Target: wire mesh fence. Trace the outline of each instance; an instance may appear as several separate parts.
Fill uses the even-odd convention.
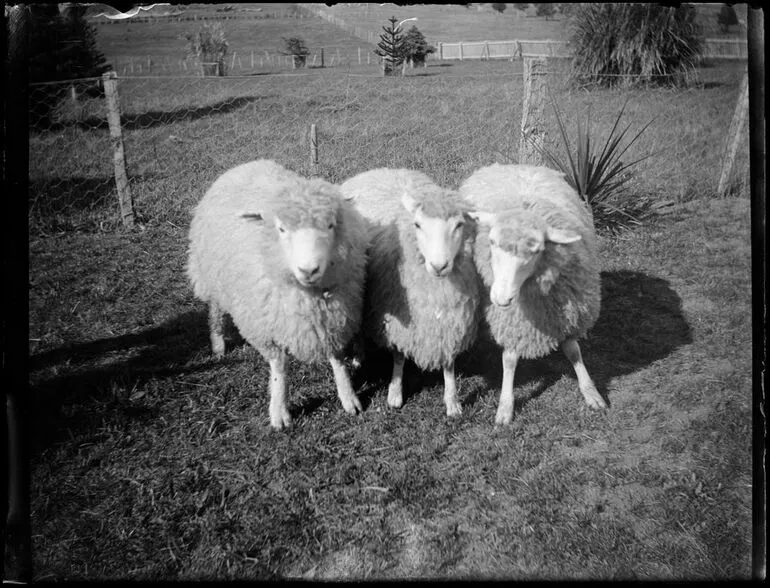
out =
[[[254,76],[195,77],[185,76],[128,76],[117,80],[128,183],[139,223],[166,222],[186,227],[191,210],[214,179],[231,166],[258,158],[272,158],[300,173],[339,182],[353,174],[379,166],[422,169],[442,185],[455,186],[478,166],[496,162],[518,162],[524,86],[521,61],[460,64],[433,63],[396,78],[338,70],[315,70]],[[567,62],[549,59],[546,100],[555,102],[572,133],[590,109],[594,139],[601,142],[624,103],[632,132],[655,120],[625,157],[641,160],[634,185],[638,197],[680,201],[716,191],[727,135],[745,67],[724,63],[702,68],[697,79],[684,88],[618,86],[612,89],[576,90],[569,85]],[[33,86],[31,93],[29,230],[40,234],[76,230],[113,230],[121,224],[113,165],[113,152],[101,79]],[[743,136],[731,182],[733,192],[746,191],[748,169],[748,139]],[[545,142],[555,147],[559,139],[552,108],[545,105]],[[311,159],[310,126],[317,132],[317,164]]]

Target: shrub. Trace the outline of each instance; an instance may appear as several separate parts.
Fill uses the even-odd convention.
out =
[[[556,11],[556,6],[552,3],[537,3],[536,6],[536,15],[539,16],[545,17],[546,20],[549,20],[554,15]]]
[[[546,160],[546,164],[563,172],[567,180],[591,209],[597,228],[614,232],[640,222],[648,207],[646,202],[629,202],[625,189],[633,176],[631,168],[649,156],[625,163],[620,159],[653,121],[649,122],[623,146],[630,124],[621,130],[619,126],[627,104],[621,108],[603,145],[598,149],[591,131],[591,112],[589,107],[584,125],[578,118],[577,128],[576,151],[574,155],[564,122],[556,104],[552,103],[564,151],[564,157],[538,143],[532,142]]]
[[[493,3],[489,6],[493,9],[501,14],[506,10],[507,6],[505,3]]]
[[[282,37],[284,45],[283,55],[292,55],[293,65],[294,68],[304,67],[306,63],[307,57],[310,53],[303,39],[298,37],[290,37],[288,38]]]
[[[719,12],[716,16],[717,22],[719,24],[721,32],[725,33],[729,32],[729,28],[730,26],[739,24],[736,13],[733,7],[727,4],[723,4]]]
[[[71,5],[61,13],[56,4],[29,4],[29,58],[28,67],[29,83],[61,81],[100,76],[110,68],[102,54],[97,50],[95,29],[84,20],[85,6]],[[37,129],[50,126],[53,111],[69,89],[67,84],[52,84],[34,88],[30,93],[30,124]],[[84,87],[78,84],[77,89],[85,89],[90,92],[99,92],[98,85],[93,83]]]
[[[228,45],[223,26],[218,22],[211,25],[204,24],[196,33],[188,33],[183,36],[188,40],[187,55],[198,60],[202,68],[202,75],[207,76],[217,75],[222,76],[226,75],[226,64],[225,60],[228,50]]]
[[[690,3],[672,6],[648,3],[622,4],[618,3],[600,4],[579,4],[571,18],[572,33],[570,43],[573,48],[571,81],[575,84],[612,86],[620,83],[627,84],[658,82],[681,84],[689,79],[696,67],[696,59],[700,51],[699,28],[695,22],[696,10]]]
[[[403,43],[402,48],[404,57],[411,65],[420,65],[424,64],[428,54],[435,52],[435,48],[429,45],[421,31],[417,27],[413,25],[407,32],[403,39]]]

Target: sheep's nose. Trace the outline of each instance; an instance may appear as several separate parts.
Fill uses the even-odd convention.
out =
[[[495,306],[506,308],[510,306],[513,301],[513,297],[506,297],[508,298],[492,295],[491,300]]]
[[[436,275],[441,275],[445,272],[449,265],[448,261],[443,264],[439,265],[432,263],[430,265],[432,269]]]
[[[320,265],[313,265],[315,266],[299,267],[298,266],[298,270],[302,277],[307,280],[312,280],[317,278],[320,272]]]

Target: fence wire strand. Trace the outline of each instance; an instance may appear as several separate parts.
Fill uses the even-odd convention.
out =
[[[122,128],[129,182],[139,223],[167,221],[185,227],[191,210],[214,179],[230,167],[257,158],[272,158],[305,175],[319,175],[335,183],[366,169],[383,166],[421,169],[443,185],[455,186],[481,164],[517,161],[523,92],[522,62],[479,62],[459,69],[442,62],[408,71],[405,77],[383,78],[376,71],[310,70],[282,75],[196,77],[186,76],[131,76],[118,78]],[[684,88],[651,87],[580,90],[569,86],[567,61],[549,60],[548,95],[565,117],[571,133],[590,108],[596,140],[601,141],[626,99],[626,120],[634,131],[653,119],[653,124],[628,153],[628,159],[651,155],[639,166],[637,188],[644,196],[681,200],[715,192],[727,134],[744,71],[734,63],[701,69],[698,80]],[[30,231],[44,234],[72,230],[112,230],[120,223],[105,100],[99,78],[55,84],[35,85],[30,89]],[[748,168],[748,141],[744,136],[734,176],[734,192],[746,191]],[[556,149],[558,134],[551,106],[546,105],[546,141]],[[310,163],[309,125],[315,124],[318,135],[318,165]]]

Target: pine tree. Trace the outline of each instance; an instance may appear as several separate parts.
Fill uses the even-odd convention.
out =
[[[389,20],[390,26],[382,26],[384,32],[380,35],[380,40],[374,53],[383,59],[383,76],[396,75],[398,68],[404,63],[403,40],[403,35],[400,33],[401,29],[397,24],[399,19],[393,16]]]

